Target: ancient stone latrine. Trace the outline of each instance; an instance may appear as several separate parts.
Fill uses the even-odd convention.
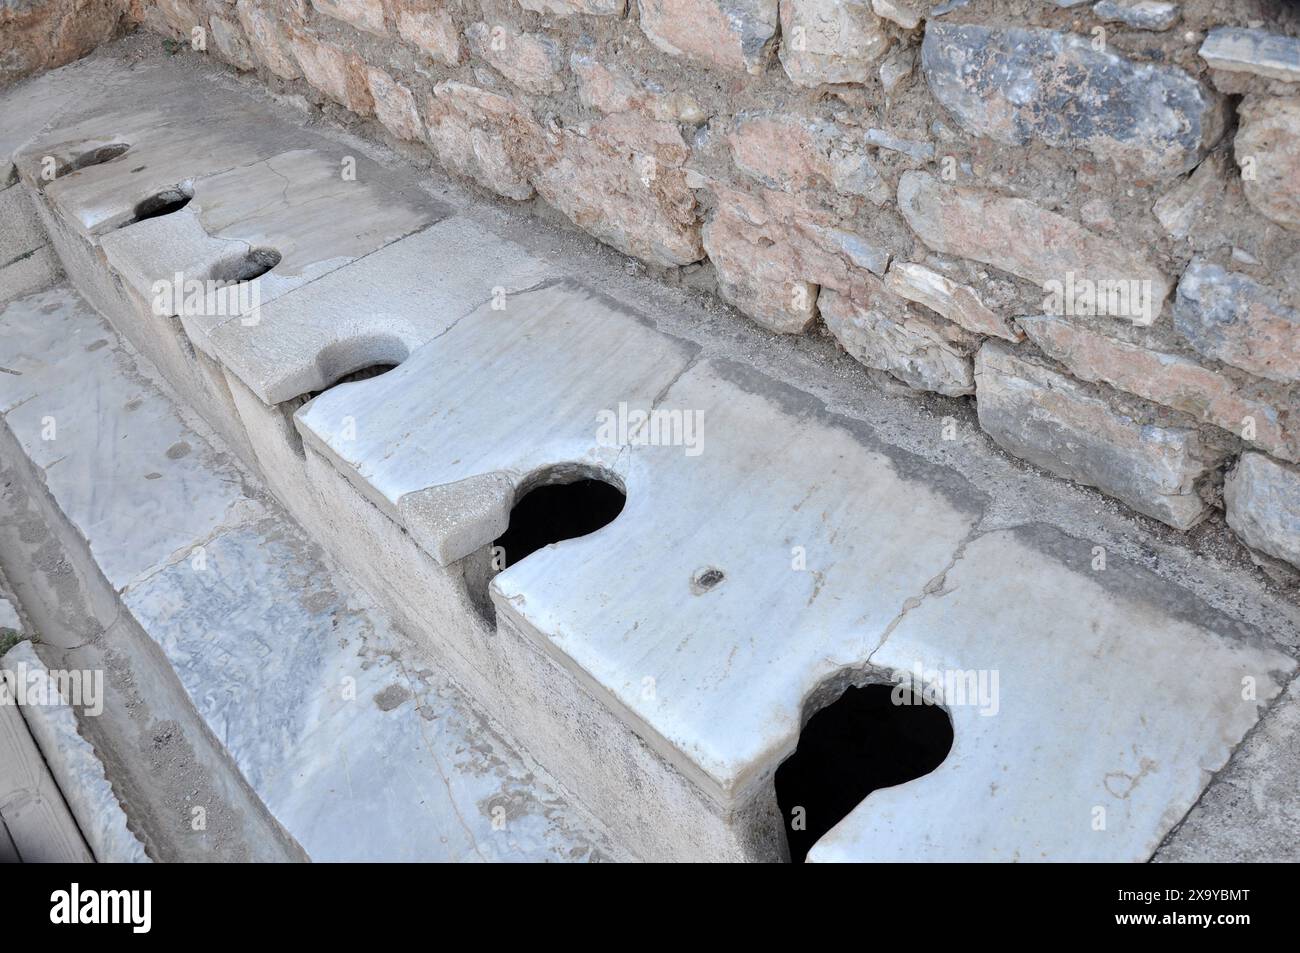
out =
[[[328,763],[306,742],[286,761],[262,742],[267,731],[309,738],[358,652],[334,632],[345,617],[366,657],[389,657],[399,628],[446,662],[468,694],[445,704],[378,665],[351,728],[378,760],[352,802],[424,803],[422,761],[391,791],[386,762],[431,711],[490,710],[573,798],[575,826],[551,818],[537,855],[672,858],[914,859],[913,825],[923,824],[930,857],[1147,859],[1293,675],[1291,598],[1300,553],[1300,6],[1144,0],[362,0],[36,0],[0,6],[0,87],[70,62],[128,31],[146,32],[0,97],[2,159],[0,257],[0,438],[87,543],[89,558],[194,698],[302,696],[282,727],[271,708],[196,708],[290,839],[285,851],[323,859],[425,852],[435,838],[317,822],[348,803],[324,773],[307,801],[287,797],[275,779]],[[816,374],[827,368],[854,397],[915,392],[945,441],[982,431],[1011,456],[1115,498],[1144,565],[1091,537],[1114,513],[972,440],[1013,482],[968,483],[961,460],[914,456],[825,398]],[[687,340],[583,270],[613,257],[585,239],[553,261],[498,235],[438,189],[519,223],[567,222],[627,256],[637,282],[683,301],[713,294],[736,310]],[[517,857],[485,834],[522,767],[507,742],[472,799],[485,815],[437,855]],[[826,365],[776,379],[708,348],[747,322],[761,352],[829,355]],[[287,511],[262,515],[260,492],[175,415],[174,390]],[[643,393],[685,430],[666,440],[631,440],[627,399]],[[165,421],[105,444],[80,410],[82,382],[101,412]],[[1172,585],[1211,534],[1234,554],[1231,572],[1207,564],[1195,592]],[[309,536],[375,600],[359,615],[331,566],[297,548]],[[997,680],[1053,686],[1050,706],[998,701]],[[169,392],[141,391],[119,333],[166,379]],[[213,594],[175,553],[201,552],[229,585]],[[115,492],[88,500],[68,459],[96,475]],[[349,178],[355,133],[384,142]],[[1058,491],[1069,496],[1065,532],[1040,499]],[[152,834],[150,854],[183,857],[193,847]],[[183,274],[209,286],[197,310],[183,300]],[[57,458],[45,446],[46,409],[63,430]],[[128,463],[148,459],[147,491],[136,496]],[[1010,516],[998,508],[1022,486],[1030,502]],[[708,414],[711,451],[687,426]],[[298,657],[324,631],[331,653]],[[1271,578],[1250,568],[1224,521]],[[159,304],[157,276],[177,277]],[[961,788],[965,815],[944,807]]]
[[[955,1],[928,6],[915,0],[244,0],[134,0],[128,3],[49,1],[5,6],[5,79],[68,61],[135,22],[336,113],[341,106],[376,132],[429,149],[442,167],[510,200],[545,202],[595,237],[677,280],[714,291],[758,324],[780,334],[832,334],[854,358],[919,390],[976,399],[980,424],[1009,453],[1101,491],[1162,522],[1186,530],[1220,507],[1239,536],[1263,559],[1300,563],[1300,413],[1300,317],[1295,308],[1300,234],[1300,13],[1288,3]]]

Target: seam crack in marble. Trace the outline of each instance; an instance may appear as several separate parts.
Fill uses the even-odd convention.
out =
[[[927,582],[919,593],[905,600],[898,614],[891,620],[879,637],[874,647],[867,655],[865,664],[869,665],[872,659],[910,612],[918,608],[929,598],[945,595],[944,585],[950,572],[964,557],[968,546],[989,531],[976,528],[957,546],[949,562],[937,575]]]

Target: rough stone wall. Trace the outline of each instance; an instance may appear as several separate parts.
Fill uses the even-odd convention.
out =
[[[65,64],[85,55],[102,43],[126,31],[133,23],[129,4],[119,0],[0,0],[0,88],[26,76]]]
[[[717,293],[763,327],[786,334],[829,332],[858,360],[917,389],[975,399],[983,428],[1011,454],[1105,492],[1172,527],[1190,529],[1217,507],[1260,558],[1300,565],[1300,8],[1282,1],[1114,0],[562,0],[143,0],[146,26],[185,41],[199,35],[208,52],[323,104],[375,119],[391,136],[429,149],[445,168],[511,200],[543,200],[604,243]]]

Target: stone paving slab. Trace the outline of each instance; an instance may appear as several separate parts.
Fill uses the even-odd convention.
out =
[[[305,540],[277,517],[231,529],[203,544],[204,569],[196,572],[191,560],[173,564],[127,594],[125,604],[162,648],[205,722],[272,813],[316,861],[479,861],[599,859],[600,849],[566,822],[563,802],[538,784],[448,681],[413,658],[406,658],[395,633],[368,613],[351,608]]]
[[[239,520],[260,507],[244,495],[240,475],[201,441],[197,441],[177,415],[134,370],[132,358],[117,345],[116,335],[66,286],[15,301],[4,312],[4,332],[0,340],[0,412],[52,489],[57,487],[60,506],[85,537],[98,565],[115,589],[123,589],[227,523]]]
[[[1300,681],[1292,680],[1286,691],[1242,745],[1227,768],[1218,777],[1153,859],[1162,862],[1300,862],[1300,764],[1296,763],[1300,745]]]
[[[0,630],[11,630],[3,634],[21,633],[23,628],[20,616],[11,598],[8,597],[7,591],[3,586],[3,578],[0,576]]]
[[[167,399],[137,374],[112,331],[65,287],[14,303],[0,314],[4,421],[39,471],[52,498],[124,591],[123,605],[159,645],[201,717],[271,813],[315,860],[596,860],[614,851],[475,710],[440,670],[413,653],[378,610],[358,601],[294,524],[255,497],[255,490],[221,453],[180,423]],[[61,424],[54,451],[42,440],[34,407],[51,407]],[[174,468],[154,481],[144,477],[163,460]],[[191,449],[182,456],[162,449],[182,442]],[[184,468],[201,459],[202,480]]]
[[[61,275],[61,264],[52,247],[45,245],[10,263],[0,267],[0,306],[48,287],[56,283]]]
[[[810,861],[1061,861],[1145,861],[1184,815],[1297,667],[1262,635],[1218,614],[1139,568],[1112,562],[1098,572],[1090,545],[1039,524],[989,533],[970,541],[935,590],[903,614],[870,662],[884,672],[949,674],[974,673],[997,691],[980,698],[955,679],[938,692],[953,721],[954,746],[938,769],[907,784],[874,792],[812,849]]]
[[[12,187],[5,188],[0,184],[0,219],[5,225],[0,231],[0,269],[19,260],[47,243],[47,239],[38,219],[29,194],[25,189]]]

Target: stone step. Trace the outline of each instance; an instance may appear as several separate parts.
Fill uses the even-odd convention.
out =
[[[314,860],[568,860],[610,857],[613,848],[490,724],[434,661],[427,659],[333,569],[301,531],[224,452],[190,429],[105,322],[64,286],[21,299],[0,312],[0,404],[5,428],[120,598],[121,605],[157,644],[204,723],[274,818]]]
[[[203,130],[189,129],[194,90],[162,70],[134,81],[133,112],[108,123],[93,91],[22,141],[15,165],[70,279],[240,454],[297,521],[611,832],[616,843],[646,859],[781,859],[795,848],[796,818],[824,832],[810,859],[1147,859],[1193,804],[1297,667],[1266,630],[1216,610],[1186,588],[1110,553],[1070,525],[1006,516],[1006,508],[957,469],[919,457],[806,393],[662,329],[666,315],[640,313],[453,211],[413,195],[399,171],[366,165],[363,188],[339,190],[323,170],[347,165],[344,145],[298,128],[288,137],[271,109],[224,90],[204,90]],[[219,275],[231,244],[282,255],[253,285],[266,290],[255,308],[221,315],[158,304],[148,296],[158,280]],[[821,714],[895,685],[934,704],[892,707],[897,721],[940,711],[945,739],[923,738],[914,718],[891,743],[866,722],[824,750],[813,743]],[[228,504],[185,487],[155,513],[185,512],[210,559],[272,576],[249,555],[262,517],[238,515],[239,539],[226,555]],[[556,485],[595,495],[606,484],[604,525],[553,526],[541,549],[510,555],[531,494]],[[830,778],[839,809],[784,800],[781,768],[814,760],[815,749],[831,760],[807,776]],[[45,155],[80,155],[134,137],[125,153],[46,183],[37,174]],[[171,600],[208,598],[171,539],[166,571],[155,571]],[[193,183],[189,204],[169,215],[130,222],[138,201],[181,182]],[[127,519],[99,534],[105,561],[138,574]],[[274,623],[285,597],[266,605],[256,593],[229,592],[252,633]],[[288,176],[275,217],[251,201],[272,172]],[[243,137],[222,162],[188,161],[172,139],[211,151]],[[340,219],[357,222],[364,246],[318,225]],[[126,186],[135,167],[159,169],[144,190]],[[225,683],[223,671],[198,671],[186,688]],[[126,592],[134,611],[160,625],[171,621]],[[165,137],[133,115],[166,115]],[[902,773],[885,782],[869,763],[885,761]],[[289,651],[259,636],[268,663]],[[860,791],[838,789],[862,762]],[[301,599],[301,575],[283,581]],[[390,207],[401,227],[381,228]]]

